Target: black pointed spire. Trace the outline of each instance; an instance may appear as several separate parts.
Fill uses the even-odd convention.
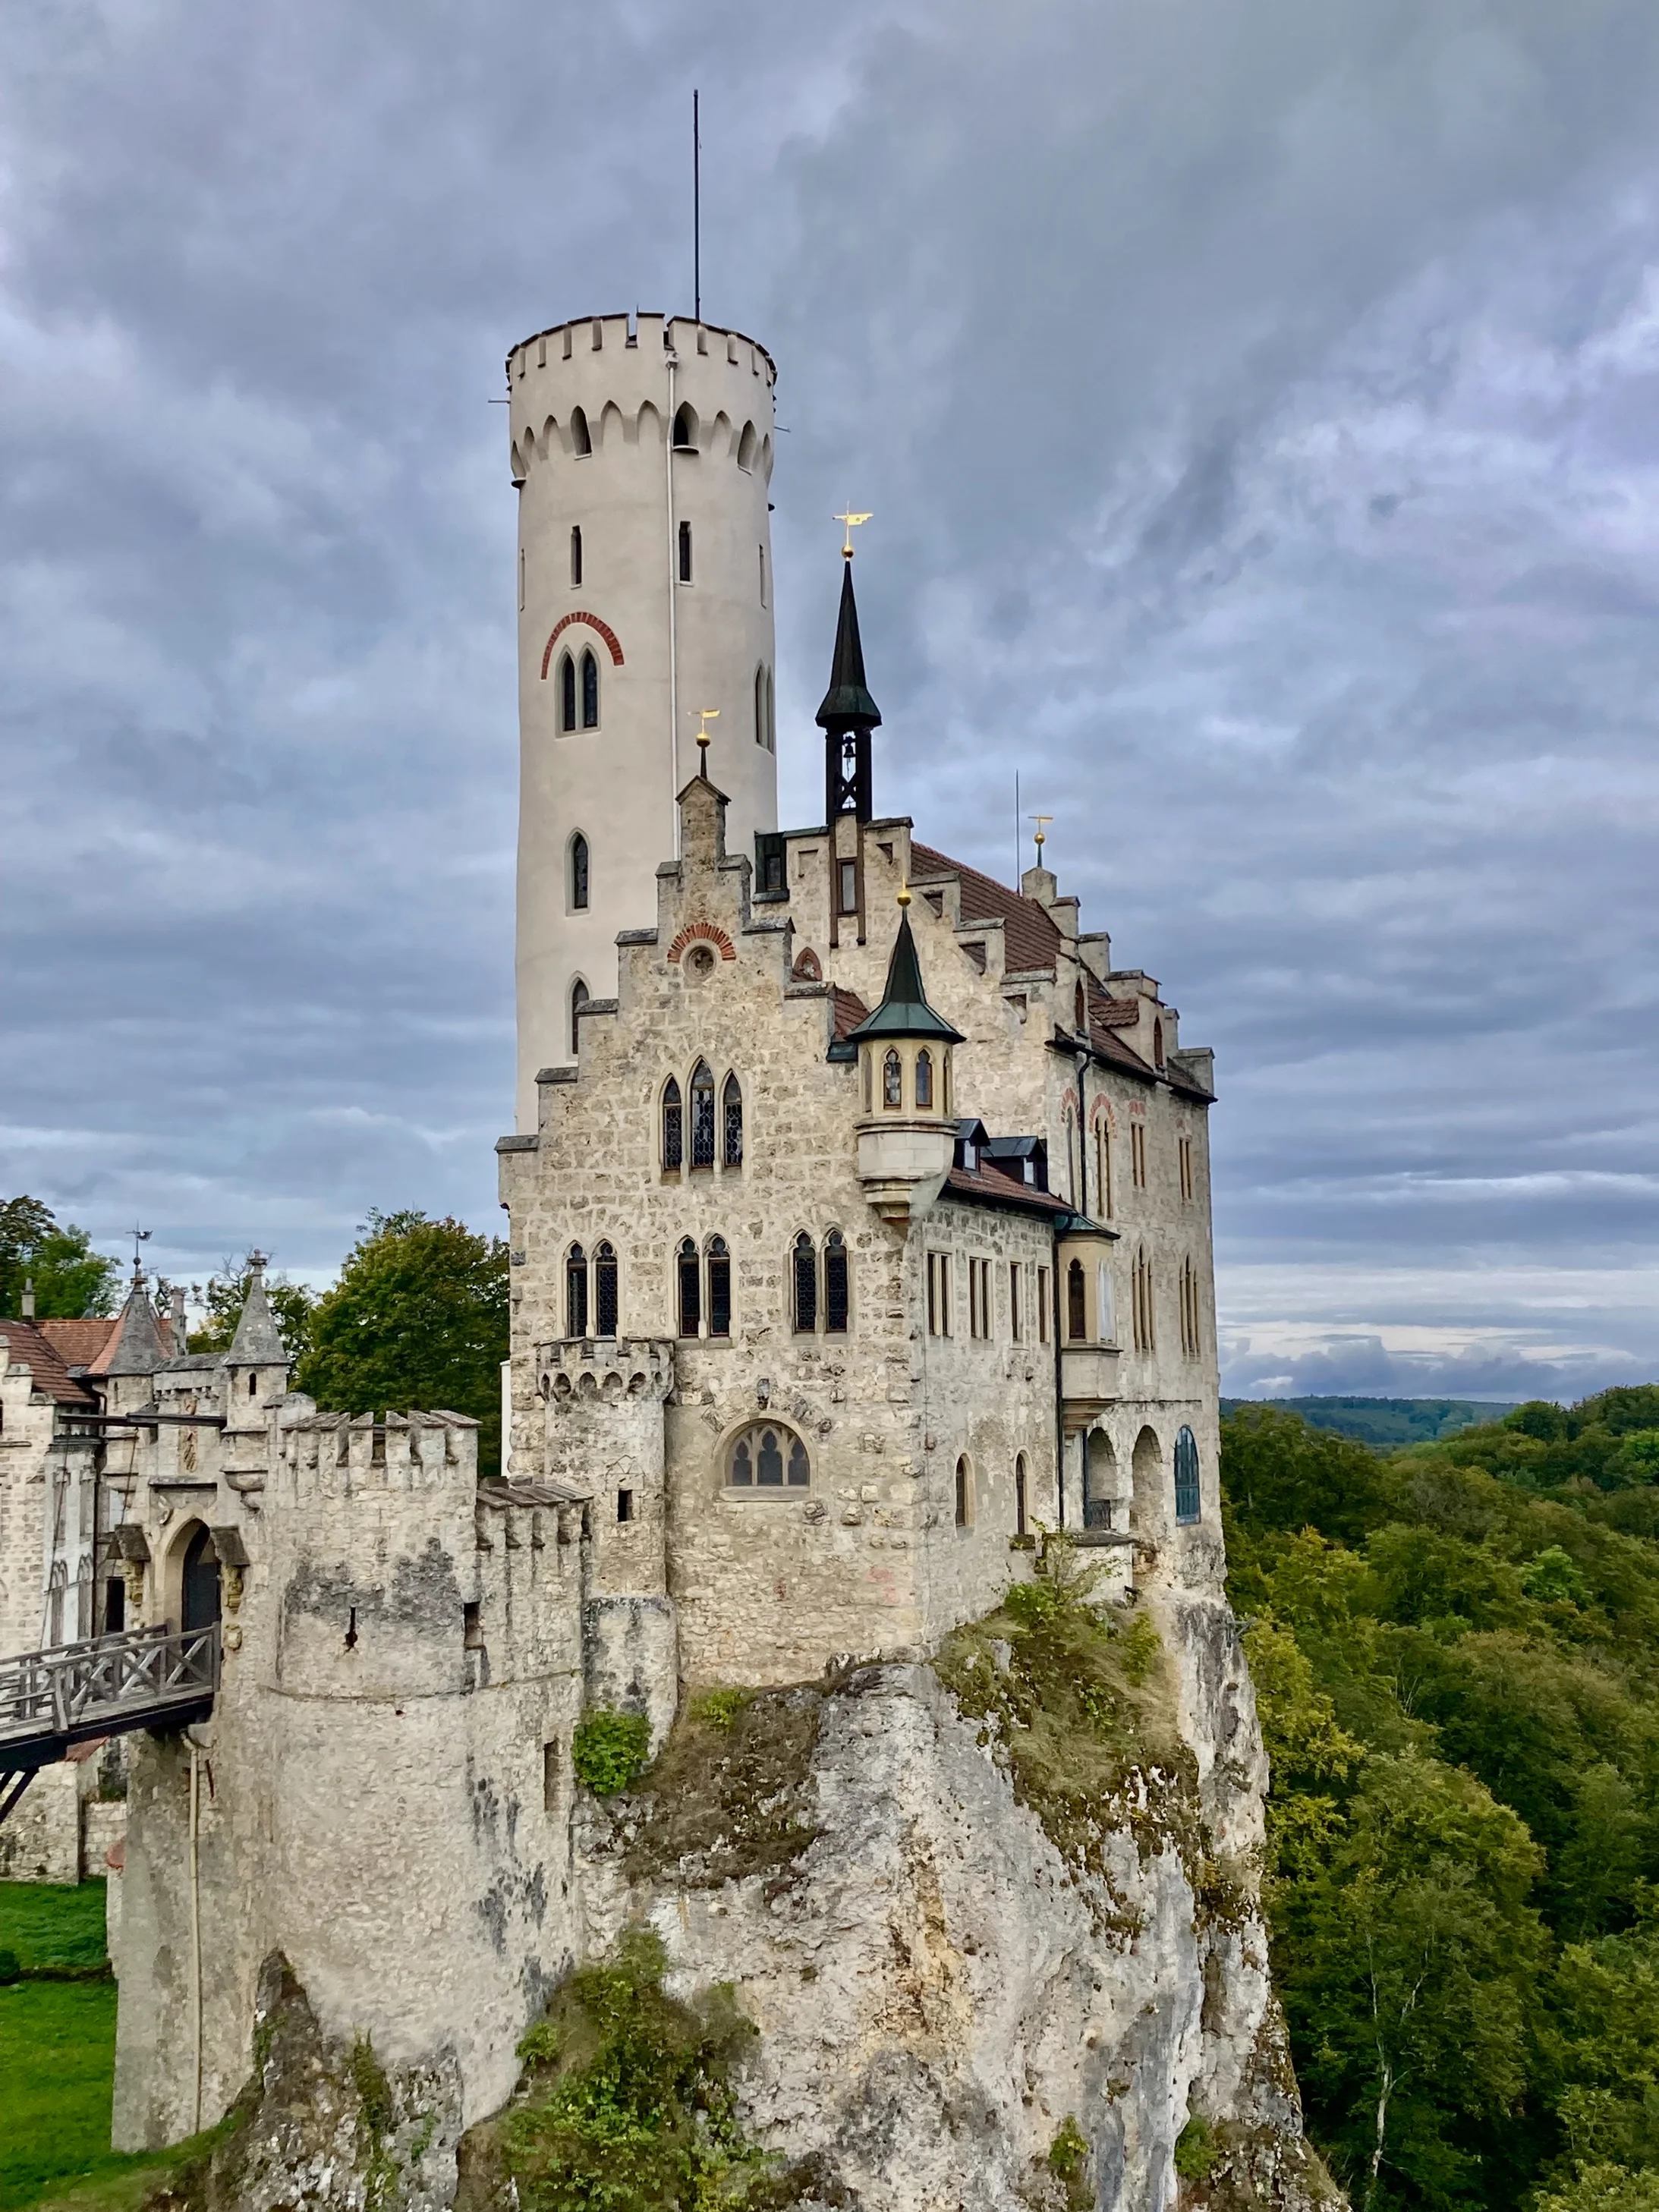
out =
[[[872,819],[872,808],[870,733],[883,720],[867,686],[852,576],[852,562],[849,551],[844,555],[843,580],[830,685],[815,718],[826,736],[826,813],[830,822],[850,811],[860,823]]]
[[[849,1035],[848,1042],[879,1037],[931,1037],[951,1043],[963,1042],[962,1035],[928,1005],[907,911],[902,910],[882,1002]],[[903,896],[903,905],[908,905],[908,890]]]

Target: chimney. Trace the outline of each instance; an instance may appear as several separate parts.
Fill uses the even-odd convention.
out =
[[[32,1277],[26,1279],[21,1297],[21,1313],[23,1319],[31,1322],[34,1320],[36,1309],[34,1285]]]

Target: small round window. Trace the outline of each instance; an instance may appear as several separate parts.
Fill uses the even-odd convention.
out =
[[[803,1489],[810,1485],[810,1462],[803,1441],[786,1426],[775,1422],[757,1422],[741,1431],[727,1447],[726,1473],[729,1487],[748,1492]]]

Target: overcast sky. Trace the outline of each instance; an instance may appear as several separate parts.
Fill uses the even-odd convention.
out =
[[[1659,820],[1659,11],[1650,0],[846,0],[841,7],[403,0],[0,0],[0,1193],[34,1192],[113,1250],[137,1217],[163,1271],[197,1275],[257,1239],[294,1273],[327,1275],[370,1206],[422,1206],[495,1226],[494,1137],[510,1126],[514,514],[497,392],[510,343],[570,313],[690,306],[689,92],[704,99],[704,312],[763,338],[780,362],[776,533],[783,818],[817,818],[817,703],[839,578],[829,515],[848,498],[876,509],[859,564],[883,811],[911,811],[929,841],[1007,877],[1015,865],[1012,780],[1056,819],[1048,855],[1124,965],[1146,967],[1218,1060],[1213,1157],[1224,1376],[1231,1389],[1562,1395],[1659,1374],[1655,848]]]

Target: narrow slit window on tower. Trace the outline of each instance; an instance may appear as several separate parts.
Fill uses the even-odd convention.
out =
[[[580,526],[573,526],[570,533],[569,559],[570,562],[570,582],[573,586],[580,586],[583,580],[583,556],[582,532]]]
[[[634,1518],[634,1493],[631,1488],[619,1486],[617,1494],[617,1519],[619,1524],[631,1522]]]
[[[589,905],[589,848],[585,836],[578,831],[573,837],[570,848],[570,903],[573,911],[586,911]]]
[[[619,1298],[617,1257],[614,1248],[607,1240],[597,1247],[594,1261],[595,1332],[599,1338],[615,1338],[618,1332]]]
[[[586,1338],[587,1333],[588,1307],[588,1281],[586,1260],[583,1247],[574,1243],[568,1250],[566,1264],[566,1335],[574,1339]]]
[[[693,545],[692,526],[689,520],[682,520],[678,525],[678,571],[679,583],[689,585],[693,581]]]
[[[690,1167],[694,1170],[712,1170],[715,1163],[715,1112],[714,1077],[706,1062],[699,1062],[692,1075],[690,1091],[691,1118],[691,1139]]]
[[[955,1524],[959,1528],[968,1528],[971,1524],[972,1500],[972,1478],[970,1463],[965,1455],[957,1460],[955,1473]]]
[[[839,862],[839,910],[842,915],[855,915],[858,907],[857,868],[856,860],[848,858]]]
[[[765,696],[765,672],[763,667],[757,667],[754,684],[755,712],[755,742],[764,749],[766,739]]]
[[[793,1325],[797,1333],[808,1334],[816,1332],[817,1319],[817,1280],[816,1255],[811,1237],[804,1231],[798,1235],[793,1250]]]
[[[931,1109],[933,1102],[933,1063],[930,1053],[925,1048],[918,1053],[915,1072],[915,1103],[917,1109]]]
[[[1008,1267],[1008,1289],[1011,1341],[1018,1343],[1023,1340],[1023,1324],[1021,1291],[1021,1262],[1011,1261]]]
[[[581,661],[581,724],[585,730],[598,728],[599,720],[599,680],[597,658],[590,649],[583,652]]]
[[[671,1076],[664,1090],[662,1105],[662,1163],[665,1169],[678,1170],[683,1164],[683,1101],[678,1080]]]
[[[772,671],[769,668],[766,674],[766,747],[770,751],[775,752],[775,681]]]
[[[590,455],[592,452],[592,441],[585,410],[579,406],[573,410],[570,421],[570,434],[573,453],[578,456]]]
[[[831,1231],[826,1238],[823,1254],[825,1325],[826,1334],[845,1334],[848,1326],[849,1295],[848,1255],[843,1237],[838,1231]]]
[[[767,572],[765,547],[763,544],[758,547],[759,600],[763,609],[767,604]]]
[[[708,1333],[711,1337],[726,1339],[731,1336],[732,1309],[731,1259],[725,1240],[716,1236],[709,1243],[708,1261]]]
[[[743,1106],[741,1089],[735,1075],[728,1075],[724,1086],[722,1099],[722,1155],[724,1166],[736,1169],[742,1164],[744,1153]]]
[[[700,1334],[701,1315],[701,1268],[696,1245],[688,1237],[679,1247],[677,1266],[678,1279],[678,1333],[682,1338],[696,1338]]]
[[[561,657],[558,675],[560,705],[560,727],[562,732],[574,732],[577,727],[577,689],[575,666],[572,657],[567,653]]]
[[[569,1050],[573,1058],[579,1056],[580,1036],[580,1024],[581,1011],[588,1002],[590,994],[584,981],[579,979],[572,985],[569,1005]]]
[[[519,557],[519,608],[520,611],[525,610],[526,603],[526,563],[525,552],[521,548]]]
[[[1025,1454],[1017,1454],[1014,1473],[1016,1534],[1023,1536],[1027,1534],[1027,1464]]]
[[[902,1064],[897,1050],[890,1048],[884,1057],[883,1066],[883,1104],[885,1110],[898,1110],[902,1105]]]

